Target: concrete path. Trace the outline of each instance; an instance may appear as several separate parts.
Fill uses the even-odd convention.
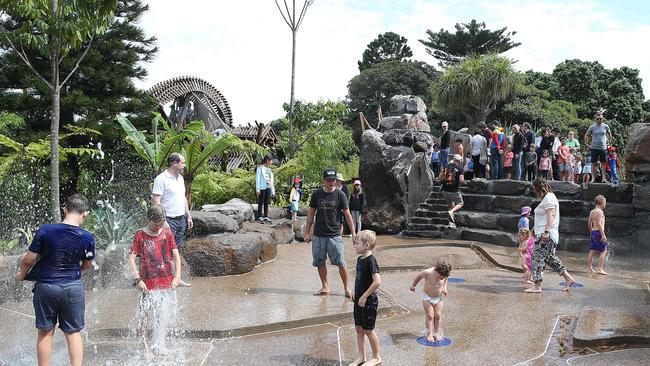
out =
[[[460,365],[475,364],[498,365],[575,365],[598,364],[635,365],[649,356],[633,344],[613,346],[573,347],[573,335],[583,312],[598,320],[598,314],[635,314],[642,317],[650,312],[650,277],[643,259],[614,257],[609,276],[586,275],[584,257],[567,253],[557,253],[583,286],[564,293],[559,284],[561,278],[551,271],[545,273],[543,294],[524,294],[521,274],[507,269],[517,269],[518,256],[514,248],[459,241],[439,241],[392,237],[380,237],[375,252],[381,267],[380,312],[376,329],[380,339],[384,365]],[[313,297],[312,292],[320,286],[316,271],[311,265],[311,250],[308,244],[297,243],[278,246],[278,259],[256,268],[246,275],[212,278],[194,278],[192,288],[178,289],[180,319],[176,328],[181,337],[171,340],[170,354],[161,358],[140,354],[133,332],[138,293],[133,289],[89,291],[87,295],[86,363],[90,365],[325,365],[346,365],[356,357],[356,339],[352,318],[352,302],[342,296],[342,287],[336,267],[329,267],[331,295]],[[419,345],[415,339],[424,334],[424,315],[419,294],[409,291],[410,283],[420,269],[430,266],[440,256],[449,256],[455,265],[450,277],[461,278],[466,282],[450,284],[444,307],[443,335],[453,341],[450,346],[434,348]],[[33,327],[33,310],[30,302],[0,304],[0,365],[34,365],[35,331]],[[629,335],[629,331],[650,333],[646,316],[612,333]],[[55,340],[55,364],[67,364],[64,339],[58,331]],[[350,240],[346,238],[346,260],[350,268],[350,283],[353,285],[355,257]],[[584,328],[583,333],[599,335],[593,324],[593,329]]]

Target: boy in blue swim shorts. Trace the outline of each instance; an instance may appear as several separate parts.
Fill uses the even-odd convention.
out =
[[[604,269],[604,265],[607,252],[607,238],[604,231],[605,223],[605,216],[603,211],[606,206],[606,198],[602,195],[598,195],[595,199],[595,208],[590,213],[588,224],[590,232],[590,249],[587,260],[588,262],[588,272],[593,274],[592,264],[593,258],[598,251],[600,254],[598,264],[597,274],[607,275]]]

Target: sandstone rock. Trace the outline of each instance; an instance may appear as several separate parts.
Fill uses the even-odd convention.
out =
[[[394,129],[383,132],[382,138],[386,144],[391,145],[405,145],[410,146],[417,142],[422,142],[428,146],[432,146],[434,142],[432,135],[426,132],[422,132],[414,131],[406,129]]]
[[[238,198],[234,198],[223,204],[208,204],[202,206],[201,211],[218,212],[225,215],[237,220],[240,224],[244,221],[249,221],[254,218],[254,214],[253,209],[251,204],[243,200]]]
[[[397,234],[406,227],[405,211],[400,211],[400,206],[404,206],[386,202],[375,207],[369,207],[367,212],[362,217],[362,228],[374,230],[378,234]]]
[[[492,186],[490,192],[496,195],[524,195],[529,196],[532,190],[532,186],[530,182],[513,180],[498,180],[494,181],[490,181],[489,184]]]
[[[281,207],[269,206],[268,211],[268,217],[273,220],[281,219],[285,218],[287,214],[287,210]],[[255,217],[257,217],[257,209],[258,205],[256,204],[252,204],[252,205],[254,212]]]
[[[392,116],[399,115],[406,113],[410,113],[414,114],[420,112],[426,112],[427,107],[422,99],[416,96],[408,95],[397,95],[392,97],[389,110],[389,114]]]
[[[513,212],[519,214],[521,211],[521,207],[525,206],[529,206],[533,207],[533,200],[531,197],[517,196],[510,197],[496,197],[494,204],[495,209],[501,209]]]
[[[277,244],[285,244],[290,243],[294,240],[295,236],[292,226],[290,221],[283,221],[278,222],[273,225],[264,224],[255,222],[247,223],[244,224],[243,229],[247,232],[256,232],[269,234]]]
[[[212,234],[216,234],[226,232],[236,232],[241,227],[236,220],[219,212],[205,211],[192,211],[191,213],[194,225],[192,229],[188,231],[188,236],[194,236]]]
[[[633,193],[633,205],[635,209],[640,210],[650,210],[650,185],[635,185]]]
[[[650,123],[635,123],[630,126],[628,141],[625,150],[625,161],[626,171],[630,173],[635,172],[650,172]]]
[[[579,195],[581,192],[581,186],[569,182],[553,181],[548,181],[549,185],[554,193],[559,197],[566,197],[568,196],[573,197]]]
[[[484,178],[476,178],[465,182],[466,183],[467,187],[470,192],[473,193],[490,193],[488,189],[490,181]]]
[[[306,227],[306,222],[304,221],[298,220],[293,222],[292,223],[292,227],[294,234],[295,240],[297,241],[304,242],[304,238]],[[313,225],[312,227],[312,233],[313,231]]]
[[[191,269],[193,275],[200,276],[217,276],[246,273],[252,270],[261,256],[263,239],[271,236],[263,233],[251,232],[249,233],[240,233],[221,235],[216,235],[212,234],[207,236],[191,238],[185,242],[185,257]]]
[[[260,236],[261,244],[261,251],[259,259],[263,262],[267,262],[276,258],[277,254],[277,242],[269,235],[262,232]]]
[[[481,212],[459,211],[455,217],[456,225],[464,227],[471,227],[487,229],[493,229],[493,230],[497,228],[497,221],[498,215],[488,212]]]

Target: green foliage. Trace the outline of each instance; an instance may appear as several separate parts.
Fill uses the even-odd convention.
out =
[[[25,127],[25,123],[24,119],[20,116],[13,113],[6,112],[4,111],[0,111],[0,134],[8,136],[15,136],[17,131]]]
[[[486,24],[472,19],[470,23],[457,23],[455,26],[455,34],[443,29],[438,32],[427,30],[428,40],[419,40],[425,46],[428,53],[439,61],[439,65],[443,67],[451,66],[460,62],[471,56],[475,56],[489,54],[500,54],[520,45],[521,43],[511,41],[511,37],[515,35],[517,31],[506,32],[507,27],[492,31],[486,28]]]
[[[14,170],[0,181],[0,189],[3,193],[3,198],[0,202],[0,239],[12,239],[16,229],[20,228],[26,231],[34,231],[40,225],[51,220],[50,212],[48,209],[48,202],[42,198],[47,197],[50,191],[48,183],[47,169],[43,167],[35,166],[30,172],[18,169]]]
[[[429,88],[433,80],[437,78],[437,72],[428,64],[417,61],[388,61],[382,62],[364,70],[358,75],[352,78],[348,84],[348,104],[354,115],[351,127],[356,130],[360,128],[357,114],[362,111],[365,116],[374,126],[377,121],[376,112],[380,105],[384,114],[389,110],[391,98],[396,95],[413,95],[418,96],[424,100],[430,100]]]
[[[252,203],[256,201],[255,188],[255,172],[238,169],[231,172],[209,172],[198,174],[194,180],[192,187],[192,199],[194,206],[198,208],[205,204],[215,204],[224,203],[233,198],[240,198]]]
[[[481,122],[485,122],[488,115],[496,109],[497,103],[505,101],[512,96],[523,81],[523,76],[512,68],[512,60],[494,55],[484,55],[477,57],[473,57],[447,69],[439,79],[432,84],[433,104],[444,111],[452,112],[457,111],[464,115],[470,130],[474,129]]]
[[[31,170],[45,163],[51,156],[51,146],[49,137],[25,144],[25,145],[4,135],[0,135],[0,146],[9,147],[12,151],[6,154],[0,155],[0,181],[4,177],[16,167],[20,169]],[[98,154],[100,151],[94,148],[78,147],[63,147],[59,146],[60,161],[65,161],[70,156],[74,155],[78,156]],[[77,127],[68,125],[66,128],[69,132],[59,135],[59,142],[75,136],[80,136],[99,135],[99,132],[91,129]]]
[[[127,246],[132,239],[136,231],[144,225],[144,220],[146,212],[146,202],[142,199],[139,205],[132,209],[127,209],[121,204],[111,204],[110,201],[98,201],[99,207],[91,209],[91,214],[85,222],[84,227],[94,235],[97,241],[96,245],[98,249],[115,249],[116,246]]]
[[[414,55],[407,43],[407,39],[393,32],[386,32],[386,33],[378,35],[378,37],[370,43],[368,45],[362,56],[362,60],[358,62],[359,71],[362,71],[372,66],[382,62],[391,61],[402,61]]]

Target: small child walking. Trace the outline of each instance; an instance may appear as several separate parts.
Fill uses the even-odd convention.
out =
[[[521,210],[520,218],[518,222],[518,232],[521,233],[523,229],[529,229],[529,224],[530,222],[529,217],[532,210],[533,209],[529,206],[523,206]]]
[[[531,232],[527,227],[519,231],[519,241],[520,261],[523,271],[524,269],[523,283],[530,284],[534,284],[531,280],[532,256],[532,252],[534,248],[535,243],[535,239]]]
[[[537,157],[536,148],[535,144],[530,144],[529,151],[526,155],[527,178],[528,181],[534,181],[536,178],[536,170]]]
[[[506,175],[505,179],[511,179],[513,170],[513,165],[514,153],[512,150],[512,145],[508,144],[506,148],[506,151],[504,161],[504,168]]]
[[[299,177],[294,179],[293,185],[289,195],[290,203],[290,209],[292,213],[292,221],[297,221],[297,216],[299,209],[299,203],[303,194],[302,189],[302,182]]]
[[[551,167],[551,160],[549,157],[548,151],[544,150],[540,159],[538,169],[540,178],[549,179],[549,171]]]
[[[175,320],[177,301],[175,289],[179,286],[181,271],[181,260],[172,232],[166,224],[165,210],[162,205],[154,204],[148,207],[146,215],[146,226],[136,232],[128,260],[132,276],[134,277],[133,286],[142,291],[140,298],[138,315],[139,323],[138,332],[146,348],[147,328],[151,327],[152,341],[152,346],[150,350],[157,355],[166,354],[165,345],[168,328]],[[136,264],[136,258],[139,258],[139,270]]]
[[[349,207],[352,218],[355,225],[355,232],[359,233],[361,231],[362,223],[361,221],[363,210],[365,206],[365,195],[361,186],[361,181],[356,179],[353,183],[353,187],[352,194],[349,200]]]
[[[357,359],[348,365],[350,366],[369,365],[378,365],[382,363],[380,355],[379,340],[377,335],[374,330],[378,306],[378,295],[375,293],[381,284],[381,279],[379,273],[379,267],[376,259],[372,252],[376,243],[376,235],[374,231],[368,230],[363,230],[353,239],[353,243],[356,253],[360,255],[357,260],[354,294],[353,300],[354,304],[354,318],[359,355]],[[366,361],[365,346],[365,339],[367,336],[373,354],[372,359]]]
[[[443,305],[443,296],[448,294],[447,286],[448,282],[448,278],[452,269],[451,264],[445,257],[437,260],[434,266],[419,273],[415,278],[410,286],[410,290],[415,292],[417,284],[423,279],[425,280],[423,289],[422,300],[423,306],[426,316],[425,322],[427,331],[426,340],[430,342],[439,341],[443,339],[441,333],[441,328]]]
[[[606,198],[602,195],[595,196],[595,208],[590,213],[588,221],[588,227],[590,231],[590,249],[587,260],[589,274],[594,272],[592,267],[593,257],[598,253],[600,253],[598,264],[597,274],[607,275],[604,269],[605,262],[607,251],[607,238],[604,231],[605,225],[605,216],[603,211],[606,206]]]
[[[582,182],[580,178],[580,177],[582,170],[582,158],[581,156],[578,152],[575,156],[575,163],[573,173],[573,179],[574,183],[579,184]]]

